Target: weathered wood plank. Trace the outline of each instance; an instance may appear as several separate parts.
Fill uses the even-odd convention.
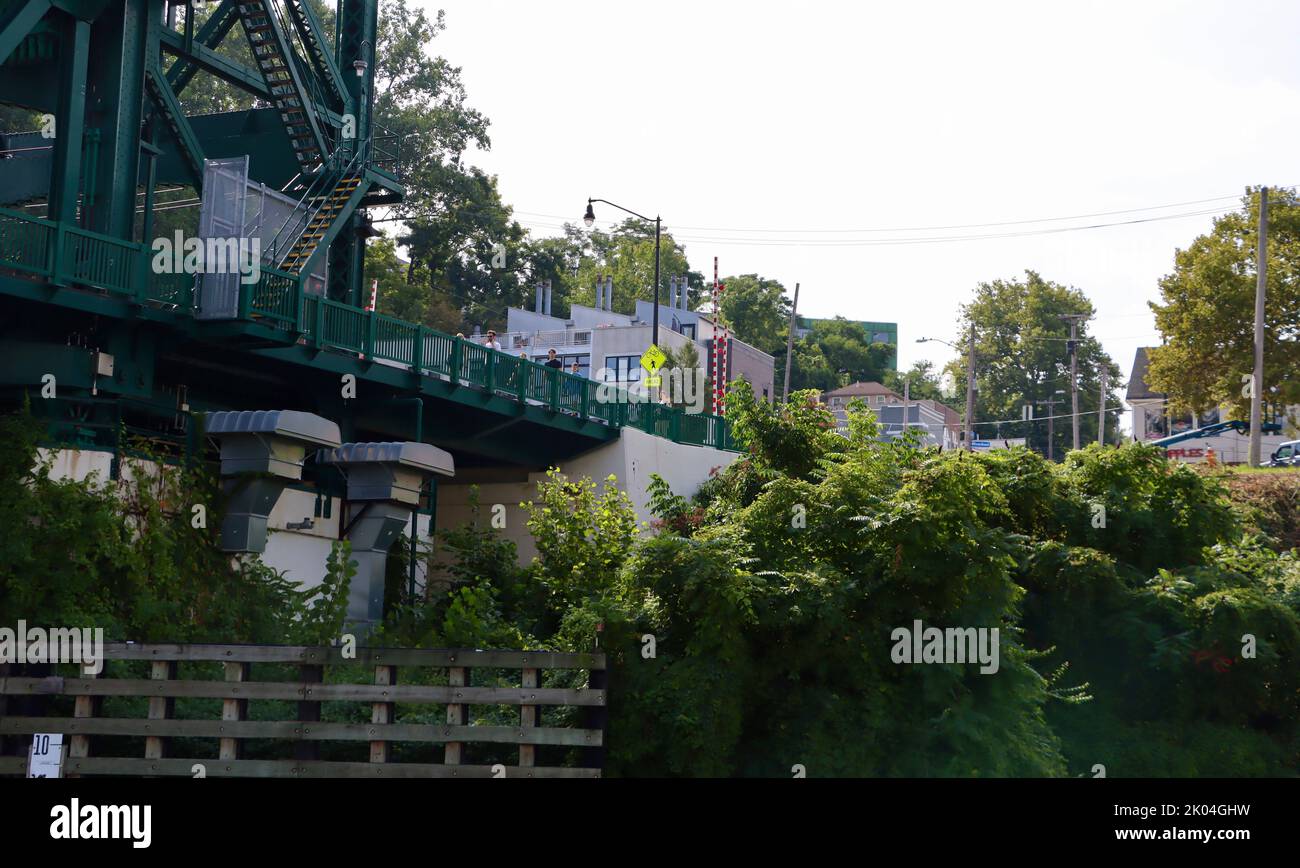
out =
[[[99,757],[71,760],[68,765],[79,775],[146,776],[174,776],[193,777],[192,767],[197,761],[206,765],[206,777],[299,778],[493,778],[493,766],[418,764],[413,763],[383,764],[286,760],[244,760],[223,762],[175,758],[155,760]],[[506,778],[592,778],[601,777],[598,769],[550,767],[524,768],[506,767]]]
[[[175,699],[171,697],[151,696],[148,701],[147,719],[157,721],[172,717],[174,711]],[[151,665],[151,680],[173,680],[177,673],[177,663],[173,661],[154,661]],[[164,739],[158,736],[147,736],[145,742],[145,759],[162,759],[165,755],[166,745]]]
[[[227,722],[244,721],[247,717],[247,699],[225,699],[222,703],[222,721]],[[219,760],[240,760],[243,750],[242,742],[233,737],[221,737],[219,744]],[[239,662],[226,662],[224,666],[225,681],[238,683],[247,681],[250,673],[250,664]]]
[[[301,665],[299,669],[299,674],[304,683],[297,707],[299,721],[313,723],[321,721],[321,706],[319,701],[305,701],[310,686],[324,681],[324,665]],[[296,760],[319,760],[319,746],[313,742],[303,741],[295,744],[294,753]]]
[[[162,681],[139,679],[69,679],[64,679],[63,694],[79,697],[126,696],[296,700],[317,703],[325,701],[390,702],[418,704],[518,705],[542,705],[603,706],[606,698],[603,690],[584,689],[487,687],[404,685],[391,686],[278,682]],[[9,678],[5,687],[10,695],[23,695],[49,692],[42,688],[46,679],[24,678]]]
[[[463,727],[466,722],[466,706],[458,701],[447,704],[447,715],[446,719],[450,729],[458,729]],[[463,687],[466,683],[467,669],[462,667],[450,667],[449,672],[449,690],[458,698],[469,688]],[[462,762],[463,752],[463,744],[457,740],[446,744],[444,752],[444,765],[457,765]]]
[[[313,741],[365,741],[446,743],[450,741],[483,743],[552,745],[585,747],[598,746],[602,737],[601,731],[562,727],[451,726],[446,724],[384,724],[306,723],[294,721],[143,720],[124,718],[7,717],[0,719],[0,734],[20,735],[41,732],[58,732],[66,734],[241,739],[271,739]]]
[[[520,706],[520,723],[521,729],[526,730],[536,727],[538,722],[537,717],[538,706],[529,704]],[[519,767],[535,767],[536,749],[534,745],[521,743],[519,750]],[[521,684],[525,690],[539,687],[539,674],[537,669],[531,668],[522,670]]]
[[[551,669],[606,669],[605,653],[568,653],[544,651],[501,651],[462,649],[388,649],[357,648],[355,658],[343,658],[343,648],[297,646],[106,643],[105,658],[115,660],[155,660],[287,663],[310,665],[358,664],[367,666],[388,665],[444,668],[449,667],[520,669],[528,668]]]
[[[75,758],[85,758],[89,756],[90,748],[90,740],[88,735],[74,735],[69,741],[68,752],[65,761],[65,776],[75,777],[76,773],[68,774],[67,769],[68,763]],[[91,694],[78,695],[74,702],[74,717],[79,718],[90,718],[98,715],[102,701]],[[95,683],[97,677],[93,675],[86,679],[80,679],[88,683]],[[9,683],[13,683],[16,679],[10,678]],[[42,692],[46,692],[41,688],[37,688]],[[38,679],[29,679],[36,682]],[[38,681],[47,681],[43,679]]]
[[[377,725],[390,724],[395,718],[395,704],[384,702],[377,702],[372,704],[372,723]],[[388,763],[390,749],[387,741],[379,739],[370,741],[370,762],[375,763]],[[375,671],[375,685],[395,686],[396,680],[396,669],[391,666],[376,666]]]

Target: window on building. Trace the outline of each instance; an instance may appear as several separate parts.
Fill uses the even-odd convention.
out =
[[[682,323],[680,333],[689,338],[694,340],[696,336],[696,323]]]
[[[566,354],[559,356],[563,363],[562,371],[573,373],[573,365],[576,361],[579,367],[577,373],[584,377],[590,378],[590,354]]]
[[[605,356],[605,378],[607,382],[640,382],[642,372],[639,356]]]

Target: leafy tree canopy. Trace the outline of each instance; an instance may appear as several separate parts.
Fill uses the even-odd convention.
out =
[[[1047,422],[1003,421],[1022,419],[1024,405],[1055,398],[1064,402],[1052,406],[1056,417],[1070,413],[1070,326],[1064,315],[1085,316],[1078,324],[1078,370],[1081,444],[1096,442],[1101,370],[1107,370],[1108,406],[1121,406],[1117,393],[1122,380],[1118,366],[1106,355],[1098,340],[1088,334],[1088,323],[1095,310],[1081,291],[1046,280],[1029,270],[1021,280],[996,280],[978,285],[973,301],[963,307],[963,331],[956,345],[967,347],[972,326],[975,330],[976,412],[976,434],[985,437],[1027,437],[1033,448],[1046,452]],[[1073,443],[1069,416],[1054,420],[1054,455],[1061,456]],[[957,384],[967,383],[967,355],[964,351],[944,368]],[[1046,418],[1048,406],[1035,406],[1035,416]],[[1108,425],[1118,426],[1118,414],[1108,414]]]
[[[1253,373],[1259,188],[1250,188],[1243,197],[1240,210],[1215,219],[1213,229],[1174,254],[1174,270],[1159,281],[1163,303],[1151,303],[1164,344],[1151,350],[1148,383],[1155,391],[1166,393],[1176,410],[1200,412],[1222,405],[1230,408],[1235,418],[1248,419],[1250,399],[1243,394],[1243,376]],[[1264,394],[1269,401],[1288,406],[1300,403],[1300,275],[1300,203],[1294,190],[1270,188],[1266,303]]]

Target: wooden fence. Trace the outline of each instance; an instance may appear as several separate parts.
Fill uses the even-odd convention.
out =
[[[64,775],[348,778],[547,777],[599,777],[604,748],[606,665],[604,653],[578,654],[525,651],[355,649],[355,657],[344,658],[342,648],[227,645],[150,645],[115,643],[104,646],[106,661],[148,661],[148,678],[106,677],[129,665],[109,663],[99,677],[19,676],[0,668],[0,738],[14,755],[0,757],[0,775],[24,775],[32,733],[64,733]],[[135,698],[133,710],[145,716],[103,716],[104,703],[120,697]],[[539,749],[557,762],[549,766],[537,764]],[[567,686],[543,686],[545,675]],[[186,702],[186,714],[177,716],[177,699]]]

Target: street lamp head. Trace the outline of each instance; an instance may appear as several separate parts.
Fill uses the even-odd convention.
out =
[[[594,225],[595,219],[592,202],[589,200],[583,220],[586,227],[590,228]]]

